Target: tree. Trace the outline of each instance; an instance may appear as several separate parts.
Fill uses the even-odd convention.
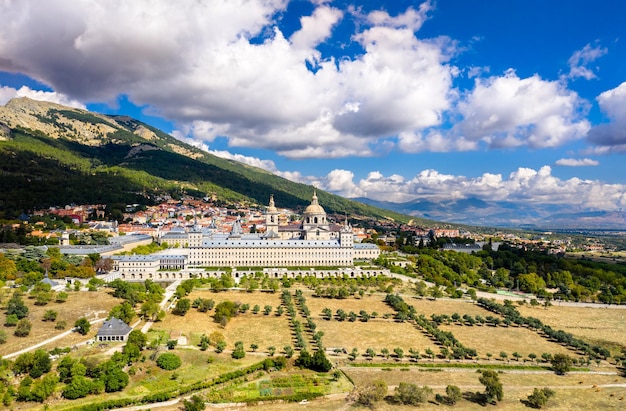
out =
[[[18,321],[16,328],[14,332],[14,335],[20,337],[24,337],[29,335],[32,328],[32,324],[28,319],[24,318]]]
[[[368,359],[372,360],[376,355],[376,353],[374,349],[372,348],[367,348],[367,349],[365,354]]]
[[[158,357],[156,362],[159,367],[165,370],[173,370],[179,368],[182,364],[180,357],[175,354],[171,353],[164,353]]]
[[[19,320],[27,316],[29,311],[28,307],[25,305],[20,295],[16,292],[7,303],[6,314],[7,316],[12,315],[16,315]]]
[[[96,367],[96,373],[99,379],[104,385],[106,392],[115,392],[123,390],[129,384],[129,378],[128,374],[124,372],[121,365],[114,361],[109,360],[102,363]]]
[[[109,319],[113,317],[119,319],[127,324],[131,323],[133,318],[135,315],[135,311],[133,307],[129,302],[126,301],[112,308],[110,312],[108,317]]]
[[[58,315],[58,312],[53,310],[46,310],[42,319],[42,321],[48,322],[47,321],[53,322],[54,321],[55,321]]]
[[[203,399],[198,395],[194,395],[188,400],[183,400],[183,410],[186,411],[203,411],[205,408],[205,403]]]
[[[503,386],[499,379],[497,372],[490,370],[485,370],[481,372],[481,376],[478,381],[485,386],[485,391],[484,395],[487,402],[500,401],[504,398],[503,391]]]
[[[394,400],[399,403],[406,405],[418,405],[427,401],[429,396],[432,395],[432,390],[430,387],[424,386],[421,388],[415,384],[400,382],[396,388],[394,394]]]
[[[264,313],[265,315],[269,315],[272,311],[272,306],[270,305],[265,305],[264,308]]]
[[[250,346],[251,349],[254,353],[258,348],[259,347],[258,344],[254,343],[253,343]]]
[[[447,405],[454,405],[462,398],[462,394],[461,390],[458,386],[454,385],[448,385],[446,388],[446,397],[439,394],[436,395],[436,401],[443,403]]]
[[[152,301],[145,301],[141,306],[140,311],[140,315],[145,319],[152,321],[156,320],[161,310],[159,306],[156,302]]]
[[[231,355],[233,359],[240,359],[245,357],[245,352],[243,342],[239,341],[238,341],[236,342],[235,343],[235,350],[233,350]]]
[[[8,336],[5,330],[0,330],[0,344],[5,344],[7,341]]]
[[[268,350],[268,355],[270,356],[274,356],[274,355],[276,351],[276,347],[274,346],[269,346],[267,350]]]
[[[134,330],[130,332],[130,333],[127,340],[127,344],[133,344],[137,346],[140,350],[144,349],[147,343],[147,336],[140,330]]]
[[[191,307],[191,303],[190,299],[186,298],[182,298],[177,301],[177,302],[174,309],[173,308],[172,313],[176,315],[183,316],[188,312]]]
[[[526,402],[529,406],[535,408],[539,409],[545,406],[550,398],[554,396],[555,392],[549,388],[546,387],[542,389],[534,388],[533,393],[528,396]]]
[[[387,394],[388,388],[386,382],[383,380],[377,380],[355,388],[351,393],[349,397],[350,399],[360,405],[369,407],[373,407],[375,403],[381,401]]]
[[[89,333],[91,325],[88,320],[84,317],[82,317],[75,322],[74,326],[77,332],[81,334],[81,335],[85,335]]]
[[[215,307],[214,320],[223,326],[225,326],[231,318],[235,317],[238,313],[238,306],[234,302],[226,300],[221,302]]]
[[[572,358],[565,354],[558,353],[553,356],[551,363],[552,368],[557,375],[563,375],[567,373],[570,369],[573,363]]]
[[[83,376],[73,376],[69,384],[66,385],[62,392],[63,397],[69,399],[74,399],[81,398],[87,396],[91,392],[93,388],[93,384],[91,380]]]

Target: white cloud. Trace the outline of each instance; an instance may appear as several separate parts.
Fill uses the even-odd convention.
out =
[[[485,200],[502,200],[546,204],[565,204],[602,210],[614,210],[626,207],[626,184],[607,184],[600,181],[575,178],[563,180],[553,176],[551,167],[545,166],[537,170],[526,168],[520,168],[504,177],[500,174],[485,173],[479,177],[471,178],[462,176],[443,174],[431,169],[421,171],[409,180],[399,175],[385,176],[377,171],[370,172],[367,177],[354,183],[350,171],[335,170],[328,175],[341,175],[341,187],[348,187],[360,196],[382,201],[403,202],[418,199],[438,200],[475,197]],[[330,185],[321,184],[320,188],[333,191]],[[323,182],[328,181],[328,176],[319,180]]]
[[[80,102],[60,93],[37,90],[33,90],[26,86],[22,86],[20,89],[16,89],[4,86],[6,87],[0,87],[0,105],[3,105],[13,98],[26,97],[36,100],[45,101],[82,109],[86,109],[85,105]]]
[[[581,77],[587,80],[593,79],[597,77],[593,70],[588,67],[588,65],[608,52],[607,48],[605,48],[598,46],[593,47],[588,43],[583,49],[575,51],[568,61],[570,68],[570,70],[567,77],[573,79]]]
[[[301,17],[301,28],[287,39],[275,25],[275,18],[286,9],[287,0],[222,0],[209,2],[152,0],[147,6],[145,1],[110,0],[106,4],[85,0],[65,1],[6,0],[0,2],[0,70],[22,73],[51,86],[54,90],[85,102],[100,101],[114,102],[119,94],[126,94],[132,102],[147,107],[151,113],[176,121],[179,135],[211,142],[218,134],[227,137],[231,146],[259,147],[273,150],[291,158],[358,156],[373,155],[371,145],[400,133],[419,133],[425,128],[441,124],[443,113],[450,108],[455,95],[451,80],[459,71],[447,63],[456,46],[449,39],[421,40],[415,34],[432,8],[430,1],[393,16],[385,12],[375,12],[366,17],[353,36],[335,40],[342,42],[358,41],[365,51],[362,55],[335,60],[322,58],[316,47],[334,36],[333,28],[346,16],[327,2],[319,0],[312,15]],[[313,64],[314,73],[306,67]]]
[[[624,145],[626,145],[626,81],[615,88],[601,93],[597,98],[600,108],[609,118],[611,122],[607,124],[603,124],[595,127],[589,132],[588,139],[590,142],[600,146],[611,146],[609,151],[613,152],[620,151],[624,151]]]
[[[367,18],[370,23],[376,26],[383,26],[395,28],[406,28],[415,31],[419,30],[428,17],[428,13],[434,9],[430,1],[426,1],[420,5],[418,11],[410,7],[403,13],[395,17],[390,16],[387,12],[382,10],[374,11],[368,14]]]
[[[572,167],[587,166],[597,166],[600,164],[597,160],[593,160],[588,158],[581,159],[567,158],[563,158],[556,161],[554,165],[561,166],[568,166]]]
[[[513,70],[509,70],[502,76],[485,79],[476,79],[475,87],[471,92],[458,106],[463,119],[454,132],[472,141],[483,141],[493,148],[515,147],[527,145],[533,148],[556,147],[584,137],[590,128],[589,122],[583,118],[587,105],[575,92],[567,89],[563,83],[556,81],[546,81],[536,75],[526,78],[519,78]]]

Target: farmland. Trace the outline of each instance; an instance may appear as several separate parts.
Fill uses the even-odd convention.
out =
[[[457,385],[465,393],[483,391],[476,370],[487,368],[498,370],[506,398],[498,405],[507,409],[528,409],[520,401],[536,387],[550,387],[557,393],[549,409],[619,409],[624,403],[626,383],[613,359],[584,364],[563,376],[556,376],[540,355],[562,353],[578,359],[580,354],[533,329],[513,324],[470,324],[459,317],[487,317],[495,314],[468,300],[415,298],[407,293],[402,298],[418,314],[428,319],[440,317],[439,322],[432,322],[435,329],[453,336],[465,347],[476,350],[476,357],[454,358],[443,355],[442,345],[432,333],[410,320],[397,318],[397,311],[385,301],[387,294],[379,292],[356,293],[344,299],[315,297],[312,289],[297,286],[287,290],[293,297],[299,289],[306,303],[297,302],[297,311],[292,320],[280,292],[230,290],[218,292],[197,287],[184,297],[192,301],[212,299],[214,306],[224,302],[233,302],[241,310],[226,323],[215,322],[215,307],[205,312],[193,307],[181,316],[170,311],[147,332],[147,343],[157,350],[145,350],[142,359],[130,367],[132,374],[125,390],[118,393],[92,395],[70,402],[56,395],[46,403],[53,409],[69,409],[107,400],[139,401],[143,398],[192,386],[207,387],[194,390],[205,399],[218,402],[249,402],[249,410],[334,409],[346,406],[345,398],[350,389],[381,379],[387,383],[390,395],[398,384],[408,382],[431,387],[435,393],[444,394],[447,385]],[[555,306],[546,308],[523,305],[516,308],[525,316],[539,318],[546,324],[573,332],[598,328],[600,324],[612,333],[597,339],[610,341],[613,349],[626,339],[626,331],[620,318],[626,311]],[[264,372],[262,361],[285,355],[284,346],[295,347],[293,320],[302,323],[309,352],[315,350],[312,331],[306,324],[311,320],[335,369],[342,372],[321,373],[294,367],[298,351],[287,361],[285,370]],[[101,318],[120,301],[105,288],[94,292],[70,292],[66,303],[49,303],[44,309],[54,306],[68,323],[79,317]],[[123,346],[118,342],[79,347],[69,355],[81,358],[106,359]],[[288,403],[253,405],[258,400],[283,396],[297,398],[302,395],[324,395],[322,399],[311,399],[308,404],[295,405]],[[161,370],[153,359],[167,351],[180,357],[183,366],[174,371]],[[207,350],[200,348],[202,335],[207,336],[221,335],[226,343],[225,350],[218,350],[213,340]],[[60,346],[73,345],[94,336],[96,325],[86,337],[73,333],[54,344]],[[1,347],[5,353],[13,352],[31,341],[10,336],[9,341]],[[481,405],[472,402],[471,395],[456,405],[460,409],[483,409]],[[255,370],[222,383],[223,375],[251,367]],[[25,299],[34,320],[44,315],[42,308]],[[37,322],[39,339],[51,336],[60,331],[45,329]],[[242,343],[245,354],[241,359],[231,358],[237,342]],[[399,405],[381,402],[376,409],[406,409]],[[164,343],[177,337],[179,343],[168,350]],[[355,318],[339,318],[338,311],[355,314]],[[19,403],[23,409],[38,408],[35,403]],[[434,403],[422,404],[421,409],[436,409]],[[373,359],[365,354],[370,347],[374,352]],[[160,409],[180,409],[180,404]],[[327,310],[333,312],[330,318],[323,313]]]

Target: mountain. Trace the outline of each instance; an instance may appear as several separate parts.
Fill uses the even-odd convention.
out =
[[[534,229],[571,229],[626,230],[626,213],[619,211],[610,211],[582,210],[576,206],[557,204],[547,204],[525,203],[506,201],[487,201],[476,198],[459,199],[434,201],[430,200],[417,200],[401,203],[379,201],[359,197],[357,201],[378,207],[421,218],[466,225]]]
[[[106,204],[117,208],[129,203],[148,204],[163,195],[180,196],[182,192],[200,198],[214,193],[220,201],[265,205],[272,193],[278,205],[295,209],[308,205],[313,187],[292,182],[261,169],[215,156],[180,141],[157,129],[130,117],[104,115],[51,103],[17,97],[0,108],[0,216],[12,217],[26,210],[69,204]],[[410,217],[350,200],[318,190],[319,201],[329,213],[348,214],[352,217],[387,219],[406,222]]]

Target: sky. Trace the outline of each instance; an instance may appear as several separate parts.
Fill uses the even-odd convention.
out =
[[[361,197],[394,202],[472,198],[519,201],[537,204],[562,204],[582,209],[624,210],[626,201],[626,2],[610,0],[556,2],[543,0],[337,1],[313,0],[135,0],[0,0],[0,105],[20,95],[110,114],[127,114],[219,156],[258,166],[294,181],[305,183],[347,197]]]

